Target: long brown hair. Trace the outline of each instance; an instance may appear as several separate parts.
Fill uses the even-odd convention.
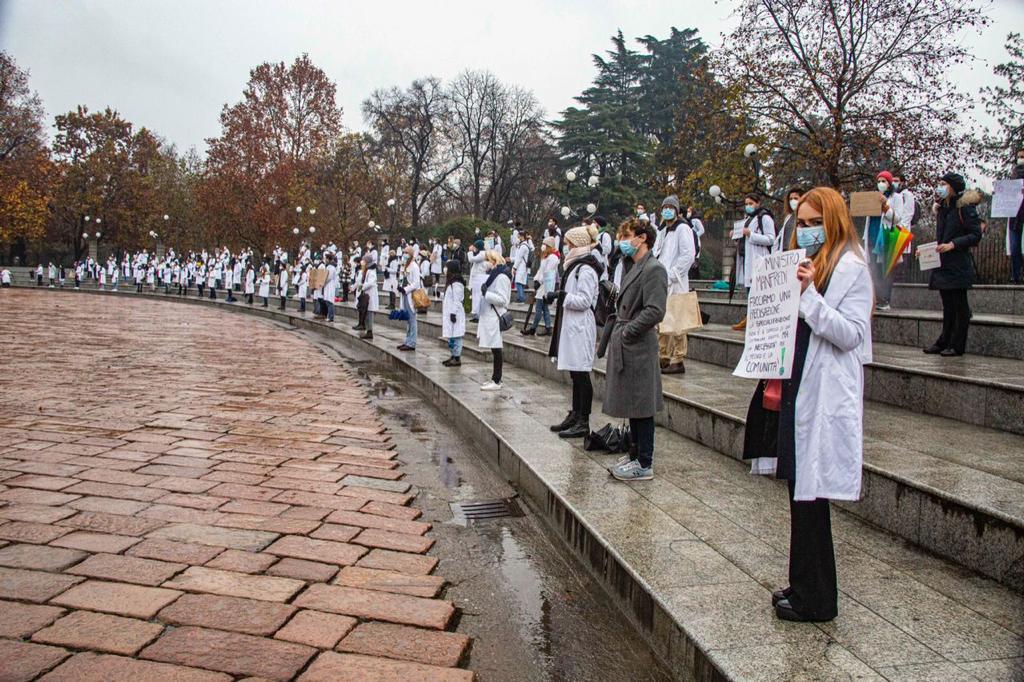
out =
[[[828,187],[816,187],[802,196],[797,207],[797,215],[801,206],[806,203],[821,213],[825,232],[825,242],[812,259],[816,271],[815,278],[815,287],[821,290],[830,279],[844,252],[850,250],[863,258],[860,241],[845,202],[837,191]],[[789,248],[798,249],[797,236],[797,229],[794,229]]]

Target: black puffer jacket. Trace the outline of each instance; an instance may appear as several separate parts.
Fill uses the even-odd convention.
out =
[[[977,245],[981,239],[980,220],[977,210],[977,205],[982,199],[980,192],[970,190],[939,204],[936,220],[936,239],[938,244],[951,243],[955,246],[952,251],[940,254],[941,266],[931,271],[929,289],[968,289],[974,284],[975,270],[971,247]]]

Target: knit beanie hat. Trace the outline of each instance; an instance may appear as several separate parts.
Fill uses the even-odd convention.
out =
[[[597,228],[593,225],[588,226],[581,226],[575,227],[567,231],[565,235],[565,240],[571,247],[584,247],[596,242],[597,234]]]
[[[674,208],[678,214],[680,208],[680,204],[677,196],[673,194],[668,196],[664,199],[662,203],[662,207],[669,206]]]
[[[485,245],[483,240],[478,239],[473,244],[475,248],[479,250],[483,250]]]
[[[942,180],[949,184],[957,194],[963,193],[966,188],[966,182],[962,175],[950,172],[942,176],[941,180]]]
[[[550,236],[543,238],[542,245],[548,247],[552,251],[556,249],[557,245],[557,241],[555,237]]]
[[[883,179],[891,184],[893,181],[893,176],[888,170],[883,170],[877,174],[876,179]]]

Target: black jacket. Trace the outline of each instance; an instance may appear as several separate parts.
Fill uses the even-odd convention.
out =
[[[972,190],[940,203],[936,219],[936,240],[938,244],[951,243],[955,246],[952,251],[940,254],[940,267],[931,271],[929,289],[970,289],[975,280],[975,271],[973,257],[970,249],[981,240],[980,221],[977,210],[977,205],[981,200],[981,194]]]

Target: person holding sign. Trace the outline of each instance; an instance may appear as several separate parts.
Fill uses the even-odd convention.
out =
[[[1024,232],[1024,202],[1021,202],[1014,217],[1008,218],[1006,249],[1011,261],[1011,284],[1021,284],[1022,266],[1024,266],[1024,252],[1022,252],[1022,232]],[[1016,156],[1016,162],[1011,171],[1011,179],[1024,179],[1024,149],[1019,149]]]
[[[795,236],[789,247],[805,249],[806,256],[795,272],[802,286],[791,379],[759,381],[747,414],[743,459],[752,460],[752,473],[771,474],[788,482],[790,506],[789,586],[772,594],[777,618],[795,621],[827,621],[837,617],[837,580],[831,529],[829,500],[857,501],[860,496],[863,453],[863,366],[872,359],[871,320],[874,299],[869,269],[857,234],[842,196],[832,188],[818,187],[803,195],[798,204]]]
[[[981,235],[977,204],[983,199],[979,191],[966,191],[966,182],[960,174],[948,173],[941,178],[936,189],[936,249],[941,265],[930,272],[929,288],[939,290],[943,306],[943,321],[942,332],[934,344],[923,351],[929,354],[940,354],[945,357],[962,356],[965,351],[971,313],[967,293],[972,286],[975,276],[974,262],[970,249],[980,243]]]

